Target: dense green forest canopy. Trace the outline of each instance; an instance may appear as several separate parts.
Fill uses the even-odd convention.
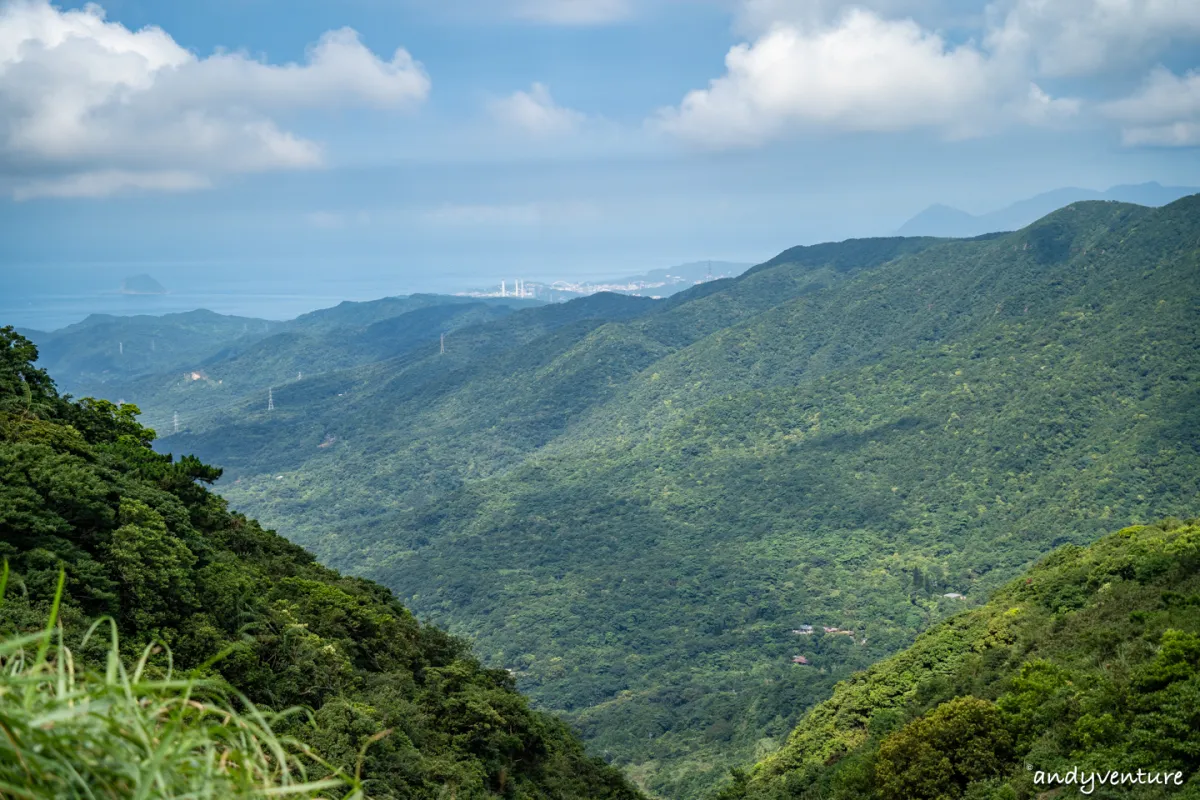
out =
[[[1200,523],[1169,522],[1121,530],[1088,547],[1065,546],[995,594],[986,605],[951,618],[921,635],[912,646],[835,686],[831,697],[807,714],[782,749],[748,771],[736,770],[734,781],[713,796],[714,800],[777,800],[815,796],[832,800],[1017,800],[1065,786],[1068,797],[1080,791],[1096,798],[1200,798]],[[1172,781],[1113,786],[1081,777],[1067,785],[1072,769],[1084,774],[1139,773],[1172,774]]]
[[[218,681],[265,708],[307,707],[312,716],[289,716],[276,731],[300,738],[332,768],[353,773],[364,746],[363,787],[372,798],[638,798],[638,794],[614,768],[586,755],[580,742],[561,720],[531,710],[505,670],[483,668],[463,641],[417,621],[384,587],[321,567],[311,554],[235,512],[208,488],[222,473],[191,456],[175,458],[151,450],[154,432],[137,423],[138,406],[60,396],[47,373],[36,366],[37,348],[10,328],[0,328],[0,555],[13,570],[0,612],[0,633],[7,637],[41,629],[47,618],[61,570],[65,568],[65,594],[59,614],[65,643],[74,648],[77,666],[105,670],[108,636],[94,636],[84,645],[83,634],[97,618],[115,619],[124,657],[133,662],[151,642],[167,646],[150,663],[150,673],[186,675]],[[10,682],[11,652],[0,653]]]
[[[339,323],[321,331],[363,360],[347,363],[341,355],[296,379],[307,344],[260,340],[250,358],[212,357],[207,376],[214,382],[253,384],[253,401],[205,405],[213,387],[177,375],[142,375],[127,397],[147,398],[149,417],[165,434],[174,403],[193,402],[178,433],[159,447],[200,455],[227,468],[218,490],[328,563],[393,588],[407,605],[470,638],[486,664],[514,670],[518,684],[540,707],[563,712],[595,751],[665,798],[698,797],[726,772],[779,748],[804,711],[827,696],[835,682],[910,644],[915,635],[948,615],[972,607],[1046,552],[1065,543],[1086,544],[1113,528],[1200,513],[1200,196],[1154,210],[1120,203],[1076,203],[1016,232],[968,240],[867,239],[792,249],[734,279],[712,281],[659,302],[604,295],[453,323],[424,322],[411,311],[356,327]]]

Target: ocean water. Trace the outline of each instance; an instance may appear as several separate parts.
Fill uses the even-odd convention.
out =
[[[362,301],[418,292],[454,292],[472,285],[469,274],[414,275],[393,269],[349,268],[342,265],[309,265],[305,268],[252,264],[166,264],[0,265],[0,324],[49,332],[76,323],[92,314],[131,315],[158,315],[204,309],[223,314],[283,321],[317,309],[333,306],[345,300]],[[119,291],[124,278],[147,273],[169,290],[165,295],[125,295]]]
[[[129,296],[112,291],[92,293],[85,292],[41,293],[0,297],[0,324],[44,331],[53,331],[80,321],[92,314],[106,314],[128,316],[145,314],[158,315],[204,309],[223,314],[273,320],[288,320],[307,312],[336,305],[344,300],[376,299],[387,294],[350,297],[340,294],[239,293],[171,293],[159,296]]]
[[[515,278],[549,283],[555,280],[605,280],[646,271],[644,264],[586,268],[567,267],[555,273],[503,274],[486,264],[464,264],[456,267],[402,268],[386,261],[360,262],[166,262],[59,264],[0,264],[0,324],[48,332],[79,322],[91,314],[132,315],[158,315],[204,309],[217,313],[271,320],[288,320],[307,312],[349,301],[363,301],[416,293],[450,293],[499,285],[503,279],[511,286]],[[163,295],[126,295],[119,292],[124,278],[147,273],[169,291]]]

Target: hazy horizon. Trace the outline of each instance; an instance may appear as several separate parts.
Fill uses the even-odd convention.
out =
[[[14,296],[41,281],[66,291],[112,287],[129,273],[150,272],[169,287],[221,292],[233,279],[268,282],[269,294],[363,297],[418,291],[452,291],[519,277],[528,280],[618,276],[703,259],[757,263],[791,246],[890,234],[933,203],[979,215],[1063,186],[1103,191],[1118,184],[1200,185],[1200,104],[1196,103],[1200,6],[1140,2],[1047,4],[1030,0],[645,0],[415,0],[288,3],[222,0],[200,7],[157,0],[112,0],[102,3],[0,0],[0,290]]]
[[[304,313],[348,301],[369,301],[386,297],[423,293],[448,294],[498,286],[505,280],[511,288],[515,278],[546,283],[556,280],[598,281],[636,276],[655,269],[678,267],[692,262],[630,266],[624,269],[565,270],[560,274],[496,274],[491,278],[468,271],[417,275],[378,265],[347,265],[337,262],[206,262],[142,262],[42,265],[37,270],[6,270],[0,274],[0,324],[50,332],[81,321],[91,314],[158,315],[203,309],[222,314],[286,321]],[[123,279],[145,273],[159,281],[168,291],[163,295],[124,295],[120,290]]]
[[[5,324],[48,332],[79,322],[91,314],[158,315],[204,309],[224,314],[280,321],[346,301],[369,301],[385,297],[424,293],[447,294],[487,288],[518,279],[547,283],[559,280],[584,282],[623,278],[705,261],[754,265],[768,260],[789,247],[858,238],[896,236],[895,229],[864,231],[857,235],[797,241],[750,257],[691,253],[689,257],[636,257],[623,262],[583,252],[577,262],[519,261],[511,250],[488,264],[469,258],[456,261],[435,253],[422,269],[403,264],[399,257],[358,255],[352,258],[267,256],[182,260],[152,259],[4,263],[0,269],[0,320]],[[146,273],[162,283],[169,293],[159,296],[129,296],[119,291],[124,278]],[[1037,196],[1031,195],[983,209],[983,214],[999,211]],[[1086,186],[1056,187],[1039,195],[1071,189],[1107,191],[1115,186],[1096,188]]]

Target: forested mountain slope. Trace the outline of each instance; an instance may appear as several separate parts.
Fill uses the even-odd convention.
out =
[[[1197,199],[1155,211],[1111,204],[1077,205],[1017,234],[984,241],[941,244],[776,305],[644,364],[569,429],[519,466],[373,525],[343,525],[337,539],[309,540],[326,560],[393,585],[417,608],[470,635],[493,662],[514,668],[536,701],[568,712],[590,740],[666,797],[699,790],[728,755],[769,749],[832,679],[899,648],[916,632],[963,602],[943,594],[983,595],[1056,544],[1089,541],[1107,529],[1170,514],[1197,514],[1200,317]],[[597,329],[570,366],[583,370],[583,353],[627,349],[666,326],[650,317]],[[287,495],[265,487],[242,496],[296,535],[305,536]],[[855,634],[794,636],[801,624],[851,629]],[[793,655],[806,656],[811,668],[792,666]]]
[[[36,348],[8,327],[0,330],[0,554],[12,568],[8,594],[0,608],[0,634],[38,630],[46,621],[61,567],[66,569],[66,594],[60,614],[66,642],[75,648],[77,666],[105,670],[107,635],[80,642],[91,623],[104,615],[114,619],[130,662],[153,640],[170,647],[151,659],[150,673],[220,677],[260,706],[277,709],[297,705],[313,709],[312,719],[295,715],[281,732],[297,736],[330,764],[353,775],[360,753],[368,743],[361,779],[372,798],[635,798],[639,796],[617,771],[586,755],[578,740],[561,721],[529,709],[506,672],[482,667],[463,642],[420,623],[384,587],[319,566],[310,554],[228,508],[226,502],[203,487],[221,474],[193,457],[174,459],[149,449],[153,433],[136,423],[137,406],[60,398],[47,374],[35,366]]]
[[[72,389],[88,384],[100,385],[127,380],[143,374],[194,369],[221,346],[238,340],[253,341],[283,329],[282,323],[258,319],[221,315],[203,309],[189,312],[156,316],[144,315],[124,317],[95,314],[80,322],[52,332],[28,331],[23,333],[38,344],[43,368],[67,377]]]
[[[1200,196],[1157,209],[1098,202],[1071,205],[1019,232],[964,241],[881,239],[797,248],[734,279],[710,282],[661,302],[597,296],[463,327],[448,337],[445,355],[431,347],[305,380],[275,392],[276,411],[246,407],[164,444],[229,466],[220,491],[339,568],[381,581],[417,610],[472,638],[486,663],[510,668],[537,704],[567,713],[595,749],[665,798],[698,796],[734,765],[776,749],[807,707],[824,698],[836,680],[900,649],[938,619],[971,605],[1057,545],[1090,542],[1108,530],[1167,516],[1199,515]]]
[[[513,309],[537,307],[543,305],[542,301],[527,298],[505,297],[480,298],[452,295],[426,294],[414,294],[363,302],[345,301],[336,306],[307,313],[287,323],[290,329],[312,332],[329,331],[341,328],[361,328],[415,311],[439,306],[456,305],[488,306]]]
[[[677,350],[794,297],[808,295],[847,278],[856,268],[841,262],[849,248],[865,263],[879,263],[928,246],[937,240],[892,240],[848,242],[845,247],[795,248],[797,263],[775,268],[768,264],[739,279],[707,283],[662,302],[605,293],[521,312],[503,320],[465,327],[447,337],[445,353],[436,345],[278,389],[274,415],[264,414],[261,402],[192,429],[172,445],[200,452],[226,466],[239,491],[264,493],[286,504],[303,497],[306,526],[320,521],[336,527],[374,524],[383,513],[435,502],[444,493],[511,466],[557,438],[583,413],[603,407],[634,375]],[[306,542],[302,529],[291,529],[293,537]]]
[[[610,371],[626,374],[648,359],[639,348],[614,348],[607,361],[586,375],[569,371],[533,381],[523,380],[532,367],[549,362],[572,364],[571,351],[593,331],[611,321],[635,317],[655,305],[651,299],[599,293],[576,301],[522,311],[491,323],[464,327],[447,336],[443,354],[438,341],[400,356],[286,385],[275,391],[275,412],[265,413],[261,404],[212,421],[210,429],[173,438],[170,446],[200,452],[227,465],[234,480],[265,487],[274,496],[301,499],[308,523],[324,520],[341,529],[348,524],[431,501],[462,485],[464,480],[509,465],[562,430],[573,415],[604,398]],[[255,474],[266,463],[270,475]]]
[[[1123,777],[1118,789],[1079,777],[1066,790],[1069,797],[1080,791],[1097,798],[1200,797],[1200,523],[1169,522],[1119,531],[1084,549],[1069,544],[996,593],[986,605],[947,620],[921,635],[910,648],[837,685],[830,697],[807,714],[782,748],[715,795],[721,800],[763,800],[813,796],[837,800],[933,800],[937,798],[1028,798],[1062,786],[1072,767],[1084,774],[1137,773],[1172,773],[1172,780],[1136,785]]]
[[[418,294],[363,302],[346,302],[283,322],[224,316],[203,310],[158,316],[116,317],[96,314],[79,323],[51,333],[27,332],[39,346],[42,360],[66,391],[79,396],[105,397],[112,400],[136,397],[147,415],[143,422],[166,433],[200,429],[208,417],[266,405],[269,389],[297,382],[302,376],[342,369],[395,357],[423,345],[436,347],[440,336],[463,327],[503,317],[515,309],[542,306],[539,301],[515,298],[477,298]]]

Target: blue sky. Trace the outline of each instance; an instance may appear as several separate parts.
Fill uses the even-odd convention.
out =
[[[756,261],[794,244],[889,233],[928,204],[942,201],[978,213],[1067,184],[1100,189],[1120,183],[1200,184],[1200,5],[1179,0],[866,0],[858,5],[831,0],[213,0],[110,0],[98,6],[0,1],[0,270],[69,262],[278,264],[420,275],[422,287],[453,280],[633,272],[703,258]]]

